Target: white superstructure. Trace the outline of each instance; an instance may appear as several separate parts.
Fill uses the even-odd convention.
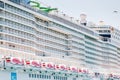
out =
[[[26,5],[21,2],[21,0],[0,0],[0,54],[1,58],[4,57],[2,60],[3,60],[7,57],[18,57],[22,59],[24,59],[24,61],[29,60],[38,60],[41,62],[52,62],[55,64],[64,64],[67,66],[74,66],[78,68],[83,68],[88,69],[91,73],[98,73],[103,75],[104,74],[113,74],[118,75],[120,72],[120,58],[120,46],[109,40],[107,41],[103,41],[99,35],[95,30],[90,29],[90,28],[83,25],[80,25],[80,23],[69,20],[71,19],[66,18],[66,15],[58,15],[58,12],[52,13],[50,14],[31,7],[30,5],[26,4]],[[37,74],[40,78],[40,76],[35,69],[32,73],[28,71],[28,73],[20,71],[21,74],[18,79],[19,80],[37,80]],[[43,79],[53,80],[70,80],[66,76],[62,75],[60,75],[57,73],[55,77],[49,78],[51,76],[48,72],[47,74],[49,75],[44,75],[46,73],[43,69],[43,76],[44,74]],[[19,70],[13,70],[10,69],[6,70],[1,69],[0,74],[0,76],[5,75],[2,73],[14,75],[19,74]],[[76,73],[74,74],[75,73],[72,74],[76,76],[71,77],[71,80],[77,80],[84,78],[84,77],[79,78]],[[22,77],[24,79],[20,79],[20,76],[28,76],[29,78]],[[65,75],[69,74],[66,72],[64,72]],[[34,78],[30,79],[28,79],[32,77],[36,77]],[[51,72],[54,73],[55,69]],[[15,73],[13,72],[18,71],[18,72]],[[7,78],[4,80],[8,80]],[[29,76],[28,75],[29,72]]]

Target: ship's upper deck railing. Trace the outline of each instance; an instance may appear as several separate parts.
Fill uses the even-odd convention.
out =
[[[98,32],[95,32],[95,31],[91,29],[86,26],[80,25],[80,20],[76,19],[73,17],[71,17],[65,14],[64,13],[57,10],[55,11],[51,11],[50,13],[44,12],[40,10],[34,8],[29,5],[21,4],[19,4],[29,9],[41,14],[51,18],[53,18],[63,23],[64,21],[64,23],[69,25],[77,29],[89,34],[93,35],[97,37],[100,36],[96,33]],[[62,20],[59,19],[63,18],[62,19]]]
[[[69,21],[74,23],[80,25],[80,20],[78,19],[73,18],[75,17],[71,17],[66,14],[62,13],[64,12],[57,11],[54,11],[50,12],[50,14],[55,15]]]
[[[99,37],[97,36],[99,36],[97,32],[93,30],[86,26],[80,24],[80,20],[76,19],[73,17],[71,17],[65,14],[62,13],[64,12],[54,11],[50,13],[50,17],[51,17],[61,22],[71,26],[79,30],[89,34],[93,36]]]
[[[74,18],[67,15],[59,11],[54,11],[50,13],[45,12],[34,8],[32,6],[21,3],[17,5],[25,6],[24,7],[33,11],[41,14],[46,16],[47,17],[54,19],[56,19],[56,20],[68,25],[83,32],[86,34],[90,35],[94,37],[98,37],[99,36],[96,31],[95,31],[91,29],[86,26],[82,25],[80,25],[80,21],[75,19]]]

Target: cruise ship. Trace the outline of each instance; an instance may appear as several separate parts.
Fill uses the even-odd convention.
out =
[[[96,26],[87,26],[86,23],[81,23],[80,25],[80,21],[68,16],[68,15],[61,13],[55,8],[46,7],[42,7],[40,2],[38,1],[22,0],[0,0],[0,80],[120,80],[120,41],[119,43],[120,37],[120,31],[111,26],[105,25],[94,27]],[[81,15],[84,16],[85,18],[85,15]]]

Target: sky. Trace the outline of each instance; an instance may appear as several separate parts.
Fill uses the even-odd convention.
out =
[[[95,24],[99,24],[99,21],[105,21],[103,22],[107,25],[110,25],[114,27],[119,28],[120,24],[120,0],[38,0],[41,2],[45,4],[54,8],[58,8],[58,10],[68,15],[77,19],[81,18],[80,17],[80,14],[84,14],[83,13],[87,15],[87,21],[94,22]],[[118,12],[113,12],[116,11]]]

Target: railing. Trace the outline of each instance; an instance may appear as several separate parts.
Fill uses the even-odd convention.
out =
[[[62,12],[58,11],[54,11],[49,14],[55,15],[69,21],[77,24],[80,25],[80,21],[76,19],[73,17],[71,17],[67,15]]]
[[[58,11],[53,11],[55,12],[48,13],[38,10],[34,8],[29,5],[19,4],[31,10],[46,16],[52,18],[53,18],[59,21],[69,25],[77,29],[92,35],[97,36],[98,36],[95,32],[88,28],[81,25],[80,26],[80,21],[75,19],[74,18],[67,15]],[[61,19],[62,17],[62,21]]]
[[[80,26],[80,21],[75,19],[74,18],[62,13],[63,12],[55,11],[53,12],[51,12],[49,16],[50,17],[55,19],[59,21],[69,25],[72,26],[72,27],[87,33],[95,36],[98,36],[96,33],[89,28],[85,26],[81,25]]]

